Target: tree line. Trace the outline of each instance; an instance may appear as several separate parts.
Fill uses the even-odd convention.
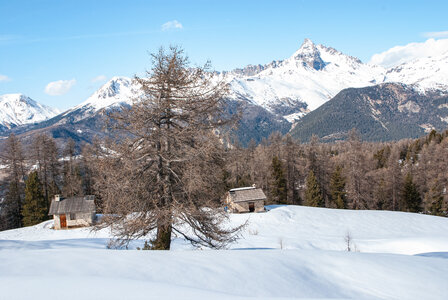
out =
[[[58,147],[55,139],[44,134],[39,134],[34,137],[31,146],[25,150],[20,140],[12,133],[7,140],[5,146],[0,155],[1,172],[0,189],[0,230],[4,230],[37,224],[48,219],[48,213],[51,201],[56,194],[60,194],[66,197],[86,195],[92,193],[91,184],[89,173],[91,169],[87,167],[84,157],[76,153],[74,140],[69,140],[63,148]]]
[[[448,131],[441,133],[434,131],[422,138],[378,143],[360,141],[357,131],[352,131],[347,141],[336,143],[322,143],[314,136],[308,144],[302,144],[288,136],[275,133],[257,145],[253,142],[246,148],[235,146],[223,148],[220,154],[220,167],[209,174],[215,199],[219,199],[228,189],[255,184],[263,189],[268,196],[268,204],[289,204],[331,208],[405,211],[447,216],[448,206]],[[66,197],[96,194],[100,210],[104,196],[102,190],[107,172],[100,143],[84,146],[81,153],[76,154],[74,141],[69,140],[63,148],[58,148],[55,139],[43,134],[36,136],[26,156],[18,138],[11,134],[1,155],[4,176],[1,182],[2,196],[0,215],[0,230],[33,225],[48,219],[49,204],[56,193]]]
[[[440,133],[434,130],[427,135],[418,139],[408,139],[391,142],[363,142],[354,128],[349,134],[347,141],[332,143],[321,143],[315,135],[308,144],[302,144],[288,135],[273,134],[258,145],[253,144],[247,148],[236,148],[229,151],[229,160],[226,177],[228,186],[243,186],[255,183],[266,191],[271,203],[292,204],[332,208],[351,209],[388,210],[424,213],[447,217],[448,205],[448,131]]]

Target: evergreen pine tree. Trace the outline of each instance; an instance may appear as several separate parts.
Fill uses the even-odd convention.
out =
[[[2,230],[14,228],[22,227],[21,212],[23,201],[21,195],[21,184],[14,181],[9,182],[4,201],[1,204],[1,211],[5,217],[5,221],[4,219],[5,224],[2,224]]]
[[[23,226],[29,226],[34,225],[46,220],[48,211],[47,208],[47,204],[42,189],[42,185],[39,179],[37,171],[32,171],[26,181],[25,194],[25,200],[22,211],[23,219]]]
[[[287,200],[287,184],[283,169],[282,163],[281,162],[278,158],[277,156],[274,156],[272,160],[272,165],[271,165],[273,181],[272,188],[272,194],[274,202],[281,204],[285,204]]]
[[[335,207],[340,209],[344,209],[347,208],[345,186],[345,179],[342,174],[342,167],[339,165],[337,165],[331,177],[330,182],[330,192],[331,200]]]
[[[402,210],[408,211],[411,212],[419,212],[420,210],[422,200],[416,186],[413,181],[413,177],[412,177],[411,173],[408,173],[405,178],[404,183],[402,195]]]
[[[310,169],[306,182],[305,201],[305,205],[309,206],[318,207],[323,207],[324,203],[319,184],[318,183],[313,171],[311,170]]]

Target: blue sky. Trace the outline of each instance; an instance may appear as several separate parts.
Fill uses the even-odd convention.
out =
[[[150,68],[148,52],[154,52],[161,46],[176,44],[184,47],[193,64],[203,64],[208,58],[216,70],[228,70],[250,64],[267,63],[275,59],[284,59],[298,49],[304,38],[329,46],[368,62],[373,54],[382,52],[396,45],[405,45],[412,42],[423,42],[436,32],[433,36],[439,38],[448,37],[448,23],[447,19],[448,1],[313,1],[235,1],[231,0],[221,1],[143,1],[129,0],[125,1],[39,0],[0,0],[0,94],[13,93],[23,93],[40,102],[63,110],[82,102],[108,79],[114,76],[142,75],[145,70]]]

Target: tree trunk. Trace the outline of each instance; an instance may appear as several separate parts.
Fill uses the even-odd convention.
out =
[[[155,250],[170,250],[171,239],[172,227],[171,225],[165,225],[159,224],[157,228],[157,234],[156,238],[152,243],[152,249]]]

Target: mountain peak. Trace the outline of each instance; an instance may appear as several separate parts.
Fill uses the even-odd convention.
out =
[[[110,83],[111,82],[124,82],[128,83],[133,80],[132,79],[132,78],[121,76],[116,76],[112,77],[108,82]]]
[[[307,38],[305,38],[300,48],[308,46],[312,46],[315,45],[312,41],[311,39]]]
[[[313,53],[318,52],[318,50],[316,46],[310,39],[306,38],[305,38],[302,44],[298,50],[296,52],[294,56],[295,56],[298,54]]]
[[[322,59],[318,48],[310,39],[306,38],[299,49],[292,56],[294,60],[301,62],[302,66],[306,68],[311,68],[317,71],[321,70],[327,65]]]
[[[5,126],[8,128],[15,126],[42,121],[52,117],[59,113],[58,110],[38,103],[34,100],[22,94],[6,94],[4,95],[0,95],[0,127]]]
[[[0,95],[0,102],[1,102],[9,101],[7,102],[15,101],[25,101],[30,98],[24,95],[25,94],[15,93],[10,93],[12,94],[8,94]]]
[[[30,106],[34,107],[38,106],[37,102],[27,96],[23,94],[18,93],[14,93],[12,94],[8,94],[0,95],[0,102],[2,106],[9,106],[13,107],[24,106]]]
[[[95,93],[98,97],[99,98],[104,98],[102,99],[114,97],[120,93],[120,91],[123,87],[126,88],[130,87],[132,83],[132,79],[125,77],[116,76],[107,82],[97,91]]]
[[[115,76],[108,81],[90,96],[87,100],[70,110],[68,112],[82,108],[89,110],[93,112],[97,111],[101,109],[114,106],[118,106],[124,103],[131,104],[135,96],[136,92],[136,87],[134,86],[131,78],[119,76]]]

